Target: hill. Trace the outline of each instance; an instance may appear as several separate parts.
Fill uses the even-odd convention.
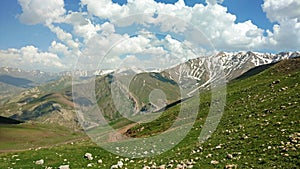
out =
[[[4,117],[0,116],[0,125],[3,124],[19,124],[23,122],[16,120]]]
[[[32,88],[24,91],[14,97],[10,98],[6,103],[1,106],[0,115],[22,121],[33,121],[48,124],[58,124],[62,126],[76,130],[80,129],[75,111],[74,106],[71,89],[71,82],[70,77],[64,77],[56,81],[37,87]]]
[[[56,145],[68,143],[77,140],[85,138],[83,134],[79,132],[75,132],[67,128],[59,126],[48,124],[26,123],[20,124],[12,124],[0,125],[0,135],[1,135],[0,139],[1,143],[0,148],[0,153],[24,151],[39,149],[43,147],[52,147]]]

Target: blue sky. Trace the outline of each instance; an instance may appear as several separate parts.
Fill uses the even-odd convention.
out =
[[[22,11],[21,7],[18,2],[18,0],[0,0],[0,28],[1,26],[0,33],[1,38],[0,45],[0,49],[15,48],[20,48],[27,45],[34,45],[38,47],[43,50],[47,50],[49,46],[53,40],[57,39],[55,35],[48,28],[41,24],[37,25],[27,25],[20,22],[18,18],[19,15]],[[66,0],[65,3],[68,10],[78,9],[79,5],[79,1],[73,0]]]
[[[198,28],[212,44],[217,51],[226,51],[230,52],[245,51],[271,52],[275,53],[283,51],[294,51],[299,50],[300,42],[300,2],[296,0],[194,0],[127,0],[58,0],[54,1],[34,0],[0,0],[0,66],[26,67],[27,60],[31,62],[33,67],[44,68],[48,66],[47,70],[56,65],[62,70],[71,68],[72,64],[66,64],[79,55],[95,55],[96,43],[103,50],[109,47],[108,43],[112,43],[119,38],[126,38],[126,32],[136,27],[146,29],[151,32],[158,30],[167,29],[164,36],[178,34],[181,40],[188,40],[181,36],[187,34],[185,26],[189,24]],[[123,26],[115,22],[119,18],[143,13],[145,11],[161,15],[165,13],[178,18],[172,18],[168,20],[149,20],[141,21],[136,18],[132,18],[133,23],[127,26]],[[142,37],[136,37],[135,42],[144,42]],[[176,41],[164,39],[166,42],[176,45]],[[177,23],[178,19],[182,21],[188,23]],[[157,37],[162,43],[163,38]],[[142,27],[152,22],[150,26]],[[155,48],[156,53],[161,49]],[[51,61],[55,65],[48,65]],[[97,43],[91,41],[97,39]],[[163,52],[173,49],[169,44],[170,49]],[[167,44],[159,44],[162,46]]]
[[[0,34],[1,38],[0,45],[0,49],[14,48],[18,48],[22,47],[26,45],[34,45],[43,50],[47,50],[52,41],[56,40],[56,36],[46,27],[40,24],[38,25],[28,25],[21,23],[17,17],[22,11],[20,6],[17,0],[1,0],[0,3]],[[262,28],[267,29],[272,29],[274,23],[271,23],[267,18],[261,7],[263,0],[224,0],[223,5],[227,7],[229,12],[234,14],[238,17],[236,22],[243,22],[248,20],[252,20],[255,24]],[[68,10],[78,10],[80,1],[76,0],[65,0],[65,8]],[[205,0],[184,0],[188,6],[193,6],[199,3],[206,4]],[[174,4],[178,0],[155,0],[158,2],[170,4]],[[113,0],[113,2],[118,3],[122,5],[127,3],[127,0]]]

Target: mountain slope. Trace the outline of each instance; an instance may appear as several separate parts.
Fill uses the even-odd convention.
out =
[[[54,73],[48,73],[36,70],[34,71],[27,71],[15,68],[4,67],[0,67],[0,105],[4,103],[9,99],[13,97],[21,92],[34,87],[59,79],[59,75]]]
[[[225,111],[220,123],[216,131],[208,141],[199,146],[197,143],[199,131],[202,127],[208,109],[210,94],[204,94],[201,100],[199,116],[192,130],[186,139],[177,146],[180,153],[184,156],[181,160],[199,157],[201,159],[195,167],[221,168],[228,164],[237,164],[239,168],[269,168],[274,166],[286,168],[293,168],[300,165],[299,159],[300,121],[299,111],[300,93],[300,59],[292,59],[280,62],[268,69],[253,76],[240,80],[236,80],[228,85],[227,102]],[[127,135],[135,137],[146,137],[156,135],[169,128],[172,122],[165,120],[165,117],[173,117],[179,106],[175,106],[171,111],[167,111],[164,117],[156,120],[151,123],[138,125],[128,130]],[[176,151],[167,153],[157,158],[158,159],[168,156],[168,159],[176,159]],[[220,163],[215,166],[209,163],[214,159]]]
[[[23,122],[16,120],[13,119],[0,116],[0,125],[3,124],[19,124]]]
[[[254,52],[250,52],[245,52],[231,53],[221,52],[215,55],[208,57],[202,57],[194,59],[190,59],[190,60],[184,63],[178,65],[172,68],[165,70],[167,72],[171,75],[170,79],[174,79],[179,82],[186,79],[183,79],[181,77],[185,78],[187,77],[192,79],[196,79],[199,83],[199,85],[205,84],[208,81],[213,81],[217,79],[221,75],[215,74],[217,70],[221,70],[223,69],[225,76],[228,81],[232,80],[240,76],[251,69],[259,66],[266,65],[271,63],[275,63],[281,60],[300,57],[300,52],[284,52],[276,54],[260,53]],[[222,66],[222,69],[218,68],[218,66]]]
[[[67,128],[60,126],[48,124],[26,123],[21,124],[0,125],[0,136],[1,134],[0,141],[1,141],[0,148],[0,153],[13,152],[24,151],[28,151],[36,149],[41,149],[41,147],[49,147],[57,145],[62,144],[68,143],[85,137],[81,132],[75,132]]]
[[[110,121],[115,120],[121,117],[120,113],[125,112],[129,116],[133,116],[137,114],[146,113],[152,112],[161,108],[167,104],[169,104],[179,99],[180,99],[179,89],[176,83],[170,79],[162,76],[158,73],[143,73],[137,74],[132,77],[127,75],[110,74],[105,76],[101,76],[96,79],[96,97],[98,105],[101,110],[106,118]],[[165,98],[160,98],[163,100],[163,104],[158,103],[158,99],[152,99],[148,96],[152,94],[153,90],[161,91],[165,94]],[[128,80],[131,80],[128,85]],[[160,97],[159,93],[157,97]]]
[[[75,112],[71,89],[71,78],[64,77],[59,80],[54,82],[49,83],[45,85],[29,89],[24,91],[7,101],[2,107],[0,114],[4,116],[23,121],[36,121],[41,123],[54,124],[58,124],[66,127],[75,129],[76,130],[80,128],[77,120],[77,116]]]

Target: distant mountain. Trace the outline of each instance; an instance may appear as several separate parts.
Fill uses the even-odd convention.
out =
[[[300,57],[300,52],[284,52],[276,54],[266,53],[261,53],[248,51],[248,52],[229,53],[225,52],[221,52],[215,55],[208,57],[202,57],[188,60],[187,62],[178,65],[169,69],[165,70],[170,76],[170,78],[178,82],[188,79],[181,79],[181,77],[187,78],[194,79],[198,81],[200,86],[202,85],[203,87],[207,86],[211,82],[217,80],[221,74],[216,74],[215,70],[220,70],[214,66],[222,66],[224,72],[225,78],[229,81],[238,77],[249,70],[255,67],[268,64],[277,62],[284,59],[288,59],[293,58]]]
[[[152,91],[156,89],[163,91],[166,96],[165,101],[162,105],[166,106],[175,102],[181,99],[184,99],[193,95],[193,91],[197,89],[205,89],[213,82],[221,78],[219,77],[224,75],[226,80],[230,81],[240,76],[254,68],[277,62],[281,60],[299,57],[300,53],[296,52],[290,52],[275,54],[268,54],[253,52],[247,52],[229,53],[221,52],[216,55],[209,57],[204,57],[196,58],[162,71],[148,72],[144,72],[137,68],[121,68],[102,76],[96,78],[96,96],[99,107],[106,117],[107,119],[112,120],[121,117],[118,111],[126,111],[129,115],[134,115],[145,112],[152,112],[164,107],[156,105],[155,101],[149,99]],[[225,74],[220,74],[214,66],[222,66]],[[111,95],[116,95],[119,96],[115,98]],[[127,110],[130,106],[132,110]],[[217,64],[211,64],[217,61]],[[184,93],[180,91],[184,89]],[[181,94],[186,94],[185,97]],[[117,93],[115,87],[117,87]]]
[[[28,88],[32,87],[31,84],[34,83],[30,80],[23,78],[19,78],[7,75],[0,75],[0,82],[4,83],[18,87],[24,88]]]
[[[213,59],[218,61],[220,65],[222,65],[226,73],[226,76],[228,80],[234,79],[251,68],[263,65],[280,61],[280,60],[298,57],[300,57],[300,52],[283,52],[276,54],[269,53],[265,53],[253,52],[250,51],[246,52],[220,52],[215,55],[202,57],[197,58],[188,60],[188,61],[163,70],[158,70],[153,68],[145,70],[148,72],[173,72],[169,74],[174,78],[177,79],[179,74],[187,74],[192,78],[199,79],[197,80],[203,79],[201,76],[208,73],[203,73],[204,69],[213,70],[210,63]],[[0,75],[6,75],[15,78],[20,78],[24,79],[31,81],[33,86],[46,83],[57,80],[65,76],[72,76],[74,75],[78,77],[85,78],[96,76],[106,75],[110,73],[124,74],[136,74],[141,73],[145,71],[140,69],[136,67],[130,67],[120,68],[113,70],[85,70],[65,71],[57,73],[53,73],[45,72],[37,70],[31,71],[27,71],[16,68],[2,67],[0,70]],[[15,86],[21,85],[13,83]]]
[[[74,106],[71,88],[71,78],[62,78],[62,79],[40,86],[28,89],[18,94],[11,98],[1,106],[0,115],[11,118],[16,120],[25,121],[37,121],[41,123],[56,124],[77,130],[79,128],[76,113],[74,109]]]
[[[59,75],[55,73],[52,73],[40,71],[39,70],[27,71],[16,68],[15,68],[4,67],[0,68],[0,75],[7,75],[15,78],[19,78],[26,79],[30,81],[31,81],[32,85],[35,85],[47,83],[51,81],[56,80],[59,78]]]
[[[53,73],[48,73],[41,71],[36,70],[32,71],[27,71],[16,68],[15,68],[4,67],[0,68],[0,105],[7,100],[20,92],[40,85],[45,84],[58,79],[60,75]]]

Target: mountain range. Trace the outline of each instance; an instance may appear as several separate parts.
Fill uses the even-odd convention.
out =
[[[224,76],[227,82],[239,77],[254,68],[270,64],[275,63],[281,60],[300,57],[300,52],[284,52],[276,54],[251,52],[248,52],[243,52],[231,53],[221,52],[213,56],[191,59],[185,62],[164,70],[158,71],[144,72],[135,68],[132,69],[128,68],[113,70],[81,71],[54,73],[50,73],[39,71],[26,71],[6,67],[0,69],[0,76],[1,108],[0,115],[23,121],[38,121],[44,123],[54,123],[77,129],[79,128],[78,122],[79,120],[74,109],[74,104],[88,107],[92,104],[91,100],[86,97],[78,96],[72,91],[72,75],[75,74],[79,77],[84,79],[85,83],[95,82],[95,88],[97,103],[104,114],[108,121],[113,121],[119,118],[123,115],[120,111],[125,104],[124,100],[128,99],[127,104],[133,108],[127,112],[128,116],[132,116],[144,113],[154,112],[181,99],[189,98],[189,95],[183,96],[180,90],[182,88],[188,88],[186,93],[190,94],[197,89],[206,89],[211,84]],[[159,103],[148,98],[154,89],[158,89],[165,93],[163,102]],[[119,94],[118,101],[123,104],[117,105],[114,96],[112,92]],[[223,74],[215,71],[221,69]],[[91,77],[96,77],[94,81],[90,80]],[[75,82],[73,85],[80,85]],[[133,80],[128,83],[128,79]]]

